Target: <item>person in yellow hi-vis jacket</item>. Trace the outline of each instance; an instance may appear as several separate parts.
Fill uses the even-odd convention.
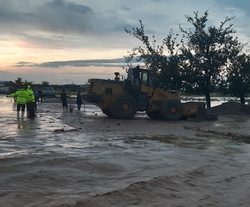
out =
[[[27,100],[27,117],[30,118],[34,118],[35,116],[35,96],[33,90],[32,91],[31,86],[28,85],[27,89],[26,90],[28,95]]]
[[[15,100],[17,104],[17,116],[19,119],[19,113],[21,109],[21,117],[23,117],[24,116],[25,106],[27,102],[28,95],[26,90],[25,90],[23,86],[22,88],[14,93],[13,93],[8,96],[13,97],[15,97]]]

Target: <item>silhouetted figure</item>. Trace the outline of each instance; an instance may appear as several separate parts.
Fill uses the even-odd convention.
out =
[[[61,103],[62,101],[63,112],[67,112],[68,107],[67,100],[67,95],[65,91],[65,89],[63,89],[61,94],[60,95]]]
[[[41,103],[42,102],[43,96],[43,92],[40,88],[38,91],[38,104],[40,100]]]
[[[38,92],[38,90],[34,90],[35,102],[35,108],[37,111],[37,105],[39,97]]]
[[[78,90],[76,102],[78,111],[80,111],[81,107],[81,106],[83,102],[80,90]]]

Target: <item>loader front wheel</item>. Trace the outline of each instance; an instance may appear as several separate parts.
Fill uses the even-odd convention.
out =
[[[181,119],[181,118],[183,114],[183,109],[182,105],[180,101],[175,99],[170,99],[165,101],[164,101],[161,106],[160,112],[161,118],[165,120],[169,120],[173,121]]]
[[[120,96],[122,97],[118,97],[113,103],[111,108],[111,112],[114,116],[115,118],[122,119],[130,119],[134,117],[137,112],[138,107],[135,99],[131,96]]]

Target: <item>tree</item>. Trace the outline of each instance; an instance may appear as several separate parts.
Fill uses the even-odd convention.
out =
[[[170,34],[163,40],[161,45],[158,45],[156,42],[155,36],[152,37],[152,43],[149,39],[144,30],[144,26],[141,20],[139,20],[140,26],[136,28],[132,28],[132,30],[125,28],[125,31],[129,34],[138,39],[142,42],[143,46],[139,46],[129,51],[127,56],[125,56],[126,61],[129,67],[132,66],[131,62],[134,58],[139,62],[143,62],[145,67],[151,71],[153,76],[153,82],[155,86],[164,85],[168,88],[181,88],[181,81],[178,70],[178,61],[179,63],[178,57],[175,52],[175,47],[177,47],[176,42],[176,37],[171,29]],[[165,49],[164,51],[166,45],[168,56],[164,55]]]
[[[25,89],[28,85],[33,86],[33,82],[32,82],[25,80],[24,83]]]
[[[41,85],[42,83],[42,86],[49,86],[49,82],[47,81],[42,81]]]
[[[205,95],[206,100],[207,108],[211,108],[210,94],[214,89],[216,85],[220,82],[222,78],[221,73],[223,69],[227,67],[228,61],[234,56],[242,49],[242,45],[239,43],[237,38],[231,35],[235,33],[234,26],[230,21],[235,17],[227,18],[221,22],[218,27],[214,26],[207,27],[208,17],[208,11],[206,11],[203,16],[199,16],[198,12],[194,12],[194,17],[186,15],[187,22],[191,24],[194,28],[190,30],[186,30],[180,26],[180,29],[183,34],[183,40],[181,49],[182,57],[182,63],[181,65],[183,73],[184,82],[187,88],[190,87],[195,89],[199,92]]]
[[[13,85],[15,89],[22,88],[24,84],[24,82],[22,78],[18,77],[13,84]]]
[[[240,102],[245,105],[245,96],[247,92],[250,92],[250,56],[243,53],[237,56],[233,59],[232,58],[232,63],[228,69],[227,76],[227,78],[229,93],[235,95],[235,96],[240,97]]]
[[[25,88],[29,85],[32,86],[33,84],[33,82],[30,82],[26,80],[25,81],[20,77],[18,77],[13,83],[12,81],[7,84],[11,89],[10,88],[11,92],[13,92],[23,87]]]

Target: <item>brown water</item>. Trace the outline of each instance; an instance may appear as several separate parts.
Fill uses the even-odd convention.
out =
[[[188,138],[174,137],[169,135],[153,136],[141,135],[133,136],[129,133],[119,133],[105,130],[101,133],[95,133],[86,131],[73,131],[71,127],[64,124],[63,119],[68,115],[62,114],[60,103],[43,103],[38,106],[38,116],[34,121],[26,118],[17,120],[13,102],[4,97],[0,97],[0,207],[37,206],[55,206],[73,204],[77,201],[81,201],[77,206],[107,207],[128,206],[150,207],[155,206],[222,206],[220,207],[250,206],[250,145],[243,142],[239,142],[228,139],[222,139],[219,135]],[[87,105],[86,112],[81,111],[78,115],[87,116],[86,121],[92,121],[91,117],[100,112],[95,108]],[[68,129],[67,133],[57,133],[60,128]],[[141,115],[140,119],[146,118]]]

